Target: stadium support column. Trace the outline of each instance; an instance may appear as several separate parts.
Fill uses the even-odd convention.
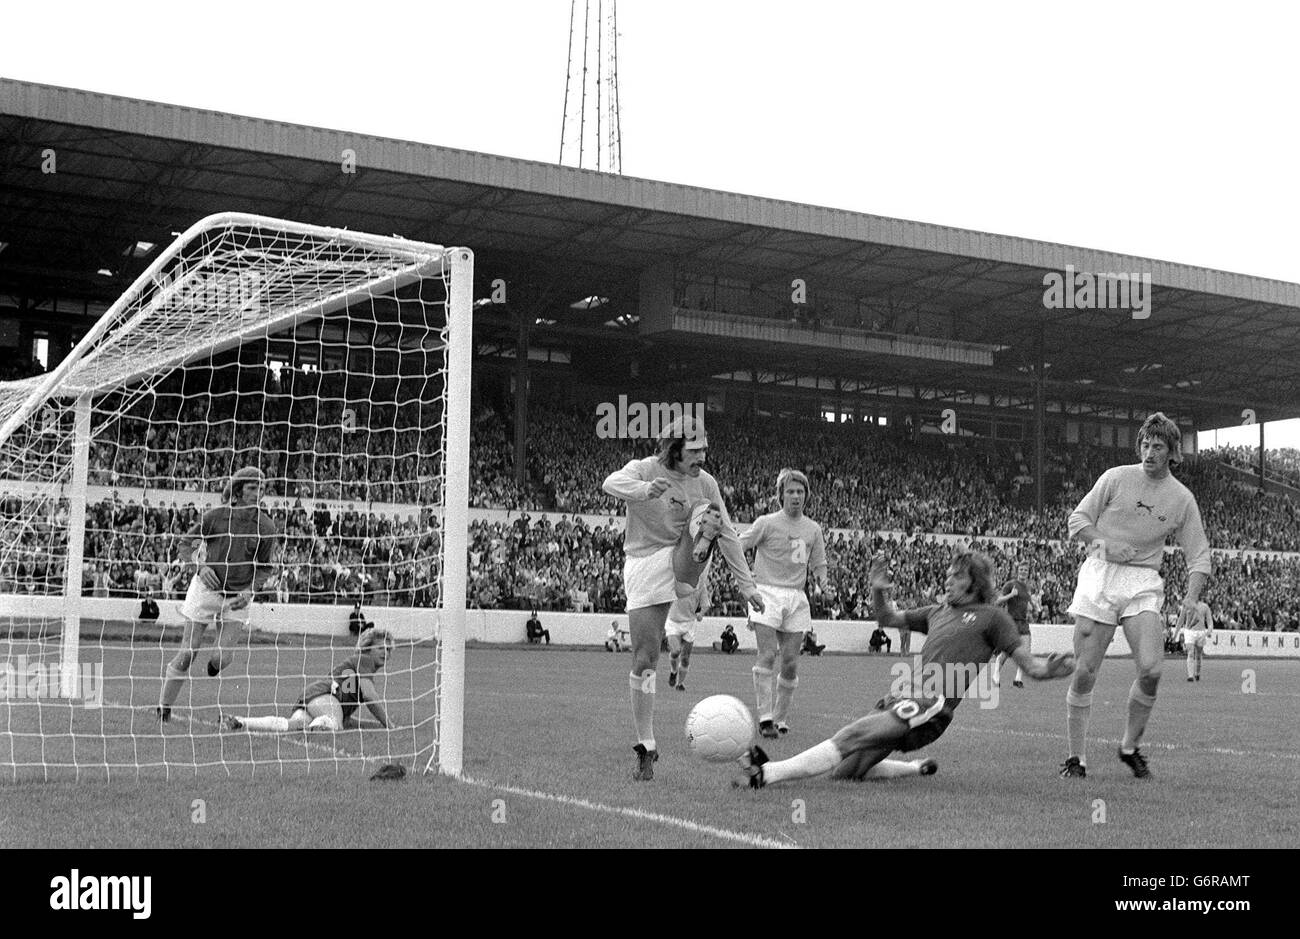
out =
[[[1035,511],[1041,516],[1044,510],[1045,444],[1045,371],[1046,367],[1044,359],[1044,327],[1040,324],[1037,345],[1034,388],[1035,502]]]
[[[68,491],[69,501],[68,542],[64,581],[64,601],[60,677],[60,698],[76,698],[78,689],[80,616],[82,603],[82,574],[84,551],[89,449],[91,429],[91,396],[87,392],[77,399],[74,410],[74,428],[72,458],[72,473]]]
[[[528,400],[529,328],[528,317],[522,314],[519,318],[519,327],[517,336],[516,351],[515,407],[514,416],[514,453],[515,481],[521,488],[525,485],[527,473],[526,458],[526,431],[528,416]]]
[[[1265,488],[1266,454],[1265,447],[1265,422],[1261,419],[1258,423],[1259,429],[1259,487],[1262,492]]]

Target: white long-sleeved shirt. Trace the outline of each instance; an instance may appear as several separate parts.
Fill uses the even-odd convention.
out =
[[[809,567],[818,578],[824,578],[827,567],[824,536],[820,525],[806,516],[793,519],[783,510],[760,516],[740,537],[742,548],[755,550],[754,578],[757,583],[767,586],[790,588],[800,590],[805,588]]]
[[[646,557],[664,548],[677,544],[688,522],[692,508],[705,500],[720,506],[724,523],[718,539],[718,547],[742,593],[747,594],[753,591],[753,578],[716,480],[705,470],[695,477],[669,470],[656,456],[632,461],[607,477],[602,487],[605,492],[625,502],[627,506],[627,519],[623,550],[628,557]],[[650,485],[658,478],[666,479],[670,486],[656,499],[649,499]]]
[[[1135,549],[1135,556],[1127,563],[1159,571],[1163,558],[1163,547],[1171,533],[1184,550],[1189,573],[1199,572],[1209,576],[1212,572],[1212,556],[1196,500],[1187,487],[1170,474],[1159,480],[1148,477],[1141,464],[1130,464],[1106,470],[1070,516],[1068,524],[1070,537],[1074,538],[1089,525],[1096,527],[1104,539],[1129,544]]]

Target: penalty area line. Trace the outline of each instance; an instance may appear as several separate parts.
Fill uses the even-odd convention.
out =
[[[559,804],[668,826],[753,847],[773,849],[784,849],[797,848],[797,844],[779,841],[761,835],[735,831],[642,809],[607,805],[586,799],[476,779],[463,775],[453,778],[468,785],[502,792],[527,798]]]

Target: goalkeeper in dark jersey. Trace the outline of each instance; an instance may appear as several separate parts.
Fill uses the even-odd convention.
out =
[[[292,706],[290,716],[245,717],[223,716],[222,723],[227,729],[260,732],[285,732],[303,730],[339,730],[347,726],[361,705],[365,705],[383,728],[391,726],[374,681],[375,675],[384,665],[392,650],[393,640],[386,630],[371,627],[362,633],[357,646],[357,653],[332,669],[328,676],[309,685]]]
[[[870,578],[876,618],[882,628],[896,627],[904,620],[912,629],[928,634],[921,653],[921,674],[914,674],[905,693],[892,693],[878,702],[872,712],[840,729],[833,737],[787,760],[771,762],[761,748],[753,747],[740,759],[751,787],[757,788],[773,783],[830,773],[833,778],[858,780],[883,776],[915,774],[905,762],[900,764],[901,773],[872,772],[892,751],[912,751],[932,743],[947,729],[956,707],[978,676],[979,670],[995,652],[1006,652],[1029,677],[1038,680],[1065,677],[1073,671],[1073,655],[1055,652],[1044,660],[1032,656],[1009,615],[994,605],[993,563],[982,553],[965,552],[958,554],[948,569],[944,602],[899,614],[885,600],[889,583],[887,562],[880,556],[872,564]],[[932,759],[921,762],[919,775],[929,775],[938,768]]]
[[[163,722],[170,720],[171,708],[182,687],[198,650],[202,645],[209,625],[217,625],[216,647],[206,666],[211,677],[229,665],[233,656],[228,647],[227,627],[248,626],[250,602],[273,575],[273,553],[280,534],[275,523],[259,506],[264,476],[257,467],[246,467],[233,474],[223,492],[224,505],[206,511],[189,535],[189,559],[197,566],[180,611],[186,620],[180,650],[166,667],[157,713]]]

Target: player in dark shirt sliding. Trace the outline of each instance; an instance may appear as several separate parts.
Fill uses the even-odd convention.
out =
[[[890,586],[886,559],[877,556],[869,572],[875,615],[882,628],[896,628],[902,621],[928,636],[921,653],[921,675],[913,677],[911,694],[891,694],[880,700],[871,713],[845,726],[831,738],[786,760],[771,762],[761,748],[752,746],[740,761],[752,788],[829,773],[835,778],[860,780],[873,776],[872,769],[894,751],[913,751],[934,742],[947,728],[960,701],[994,651],[1006,651],[1029,677],[1039,680],[1064,677],[1073,672],[1073,655],[1055,652],[1044,660],[1031,655],[1008,614],[992,604],[995,597],[992,562],[981,553],[963,552],[956,556],[948,569],[944,602],[899,614],[890,608],[885,595]],[[937,767],[933,760],[921,761],[919,775],[930,775]]]
[[[227,730],[281,733],[306,729],[336,731],[349,726],[359,708],[365,704],[381,727],[391,727],[391,722],[383,706],[383,700],[374,683],[377,672],[383,668],[393,649],[393,638],[386,630],[371,627],[362,632],[355,654],[331,670],[328,676],[309,685],[291,707],[290,716],[240,717],[223,715],[220,722]]]

